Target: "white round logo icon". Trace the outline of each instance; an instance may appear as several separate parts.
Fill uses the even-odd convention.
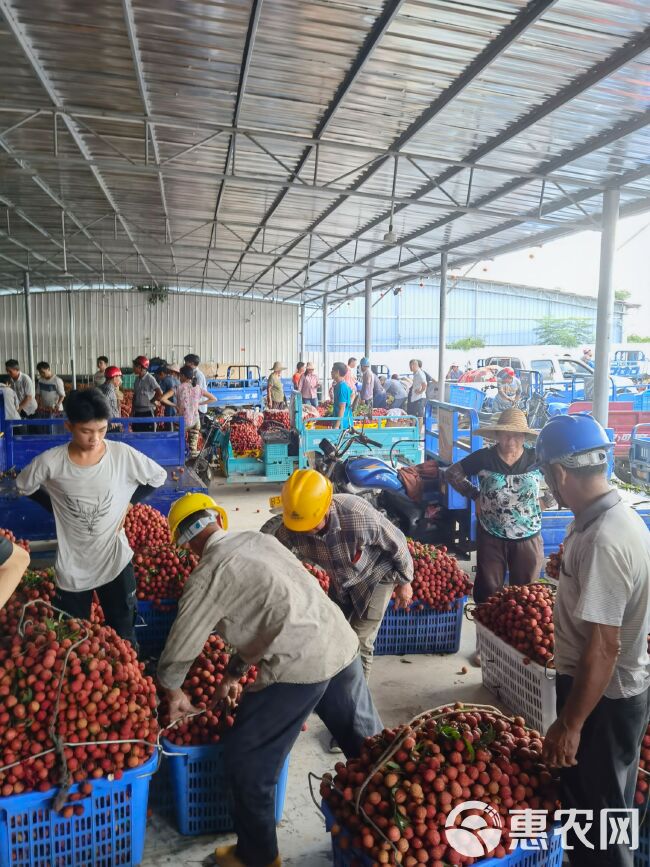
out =
[[[482,858],[489,856],[496,849],[500,842],[503,824],[501,816],[495,808],[480,801],[468,801],[458,805],[448,814],[445,826],[445,832],[449,845],[459,854],[467,857]],[[473,814],[463,817],[459,827],[455,827],[456,820],[460,815],[470,811],[480,811],[480,815]]]

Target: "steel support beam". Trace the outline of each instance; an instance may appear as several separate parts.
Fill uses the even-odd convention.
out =
[[[76,389],[77,384],[76,375],[76,321],[72,288],[68,288],[67,292],[69,331],[69,346],[70,362],[72,378],[72,388]]]
[[[306,147],[318,147],[321,153],[328,149],[346,155],[358,154],[364,165],[378,158],[391,156],[391,150],[370,145],[360,145],[353,141],[338,139],[318,138],[273,130],[239,126],[235,127],[205,120],[189,122],[181,117],[153,114],[148,118],[143,114],[126,114],[107,111],[99,112],[80,108],[75,110],[57,111],[49,107],[42,107],[30,117],[20,121],[21,126],[40,114],[50,117],[67,115],[71,120],[81,123],[92,133],[91,127],[85,121],[92,120],[141,127],[149,120],[152,126],[207,134],[205,140],[192,145],[161,161],[161,167],[208,144],[220,134],[236,134],[241,136],[265,139]],[[510,177],[526,177],[532,180],[545,178],[533,171],[521,171],[501,165],[448,158],[434,153],[422,154],[402,150],[399,155],[406,160],[412,159],[421,164],[431,163],[448,167],[472,169],[476,172],[483,170],[495,174]],[[25,113],[28,109],[4,103],[0,99],[0,113]],[[570,183],[576,179],[555,173],[554,179],[561,183]],[[604,188],[602,184],[584,179],[580,182],[602,191]]]
[[[238,126],[240,113],[248,77],[262,6],[263,0],[253,0],[243,53],[232,121],[233,129]],[[217,223],[225,188],[227,178],[223,177],[220,182],[216,200],[212,225],[205,256],[205,261],[203,269],[203,281],[205,281],[208,271],[208,267],[210,260],[210,251],[215,239]],[[229,138],[224,165],[224,176],[228,174],[228,168],[235,155],[236,135],[234,131]]]
[[[405,131],[394,139],[388,151],[397,153],[426,125],[442,112],[451,101],[470,85],[506,50],[533,24],[550,8],[555,4],[558,0],[532,0],[476,57],[467,67],[429,106]],[[358,189],[373,175],[385,165],[390,156],[388,154],[385,158],[375,163],[355,181],[350,189]],[[332,203],[310,226],[307,231],[312,231],[341,205],[344,200]]]
[[[92,157],[77,124],[63,111],[63,103],[53,83],[39,59],[23,26],[19,21],[11,5],[9,0],[0,0],[0,11],[4,17],[10,30],[26,57],[32,69],[53,105],[57,114],[61,115],[66,128],[84,159],[88,163],[89,169],[101,191],[118,219],[137,254],[141,257],[144,267],[152,278],[156,282],[147,262],[142,256],[131,231],[103,177],[96,166],[92,165]]]
[[[440,247],[422,255],[404,260],[400,263],[400,268],[414,265],[440,253],[445,249],[459,248],[466,244],[485,238],[493,236],[527,222],[529,216],[533,217],[540,212],[546,215],[594,197],[595,193],[590,189],[576,191],[570,198],[565,196],[557,200],[548,200],[541,210],[537,208],[527,214],[523,220],[511,219],[499,226],[487,229],[467,238],[456,239],[452,245]],[[578,156],[572,151],[554,159],[553,163],[568,162],[596,151],[607,144],[617,140],[610,129],[580,146]],[[650,172],[645,164],[638,169],[609,178],[606,185],[610,188],[615,186],[619,188],[647,177]],[[411,241],[452,222],[458,217],[453,214],[448,217],[420,229],[401,239],[400,245],[407,246]],[[354,264],[358,267],[387,252],[391,247],[384,247],[358,259]],[[317,281],[305,289],[314,290],[318,285],[343,274],[346,269],[342,268],[329,274],[328,278]],[[499,190],[482,198],[477,204],[478,206],[502,194]],[[375,278],[381,274],[393,272],[400,269],[388,268],[374,274]],[[650,117],[650,113],[644,113],[644,117],[648,114],[642,125],[646,126]],[[558,229],[559,235],[565,234],[565,224]],[[529,246],[536,243],[535,236],[530,236]],[[478,261],[482,256],[475,255],[468,261]],[[494,251],[488,250],[487,255],[491,256],[495,255]],[[622,125],[624,129],[629,129],[629,122]],[[352,285],[360,283],[362,278],[353,281]],[[507,192],[513,192],[513,187],[508,185]],[[321,295],[315,295],[311,300],[318,300]],[[287,284],[281,284],[279,288],[283,288]],[[635,125],[640,121],[634,120]],[[293,294],[287,297],[292,298]]]
[[[365,305],[364,309],[365,317],[364,340],[364,354],[366,358],[370,358],[372,349],[372,277],[368,275],[365,279]]]
[[[364,68],[374,49],[386,32],[399,12],[404,0],[386,0],[384,7],[367,36],[357,56],[341,82],[318,124],[312,137],[317,141],[325,134],[338,108]],[[287,195],[288,189],[284,188],[276,197],[262,218],[260,226],[246,246],[232,273],[231,279],[243,259],[252,247],[263,228],[271,218]],[[307,145],[290,175],[290,181],[296,181],[312,153],[313,145]],[[316,151],[316,161],[319,155]]]
[[[322,390],[322,400],[326,401],[328,392],[328,384],[330,376],[330,372],[328,367],[328,296],[326,293],[322,300]]]
[[[552,113],[592,87],[650,48],[650,27],[647,27],[639,36],[629,41],[611,55],[568,84],[561,90],[473,150],[465,157],[465,161],[476,162],[536,124]],[[459,168],[449,168],[414,193],[410,204],[417,204],[420,198],[430,193],[459,174],[463,170]],[[385,223],[390,215],[386,212],[380,215],[351,236],[346,243]],[[323,220],[330,216],[345,199],[328,208],[306,228],[305,232],[313,232]],[[404,239],[400,239],[400,243],[407,243],[413,238],[437,228],[439,224],[431,224]],[[634,127],[640,117],[642,127],[648,124],[648,113],[644,112],[628,121]],[[549,170],[560,167],[571,160],[566,160],[557,165],[555,160],[548,160]],[[524,185],[527,181],[512,180],[509,191]],[[482,198],[482,202],[500,197],[504,192],[498,192]],[[400,205],[393,210],[395,215],[410,205]],[[329,255],[344,243],[320,255]],[[361,177],[351,188],[361,184]],[[390,250],[393,245],[389,245],[382,252]],[[297,272],[292,278],[298,278],[301,272]],[[602,135],[608,134],[613,130],[606,130]],[[447,221],[455,219],[453,215]]]
[[[299,319],[299,338],[298,355],[300,361],[305,361],[305,347],[306,343],[305,334],[305,305],[303,302],[300,306]]]
[[[125,22],[140,94],[145,111],[146,120],[144,125],[145,143],[148,135],[151,140],[155,164],[158,169],[157,174],[162,208],[165,220],[165,237],[169,236],[169,247],[174,270],[177,268],[171,234],[171,226],[167,204],[164,179],[160,169],[160,151],[155,127],[149,121],[151,114],[151,107],[136,30],[135,19],[131,0],[122,0]]]
[[[29,372],[33,382],[35,382],[35,377],[36,371],[35,369],[31,309],[30,282],[29,271],[24,271],[23,276],[23,287],[25,318],[26,338]]]
[[[443,401],[447,399],[445,386],[446,366],[446,340],[447,318],[447,274],[448,254],[446,250],[441,254],[440,273],[439,296],[439,333],[438,337],[439,341],[438,354],[438,399]]]
[[[584,230],[593,228],[592,218],[583,218],[565,223],[561,228],[533,235],[529,235],[496,247],[488,247],[472,254],[463,256],[460,252],[466,244],[472,244],[494,236],[494,230],[487,230],[458,240],[433,253],[424,254],[424,260],[439,255],[445,249],[451,254],[455,252],[459,254],[449,265],[450,270],[473,264],[487,258],[491,259],[521,250],[528,250]],[[373,273],[375,278],[387,274],[391,276],[384,282],[374,284],[374,291],[379,292],[395,285],[397,277],[401,281],[414,280],[418,276],[412,272],[387,268]],[[646,196],[621,208],[620,217],[632,217],[650,211],[650,198]],[[345,295],[340,295],[337,300],[348,301],[362,296],[365,290],[361,289],[356,292],[349,292]],[[428,274],[432,276],[439,273],[439,265],[427,265]],[[426,264],[420,259],[413,259],[402,263],[403,265],[416,264]],[[311,303],[318,303],[321,296],[316,294],[307,300]],[[292,295],[284,297],[287,303],[291,303]],[[356,280],[352,285],[359,284],[361,280]],[[601,220],[602,215],[598,214],[596,219]],[[620,180],[624,179],[626,175],[621,175]]]
[[[609,363],[615,298],[614,293],[613,272],[617,223],[619,214],[620,194],[618,189],[610,189],[603,194],[603,201],[598,298],[596,328],[593,410],[593,417],[607,428],[610,387],[610,367]]]

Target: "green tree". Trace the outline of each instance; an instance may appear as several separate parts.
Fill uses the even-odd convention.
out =
[[[628,290],[620,289],[615,291],[615,300],[620,301],[625,301],[630,298],[631,294]]]
[[[485,346],[485,342],[482,338],[476,337],[466,337],[447,344],[447,349],[459,350],[463,350],[467,351],[476,348],[482,348]]]
[[[650,343],[650,336],[645,336],[633,334],[628,336],[627,341],[631,343]]]
[[[537,321],[535,333],[538,344],[547,345],[557,345],[569,348],[576,347],[585,342],[590,342],[593,338],[593,327],[591,321],[585,318],[572,319],[558,318],[548,316]]]

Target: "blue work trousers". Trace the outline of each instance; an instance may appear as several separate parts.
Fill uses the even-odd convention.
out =
[[[267,867],[278,855],[275,816],[275,787],[285,760],[297,738],[306,719],[313,711],[320,717],[347,757],[358,756],[364,739],[380,731],[382,726],[363,674],[360,658],[358,655],[352,663],[330,680],[312,684],[276,683],[257,692],[245,693],[237,712],[237,722],[224,741],[225,769],[233,797],[234,824],[237,835],[237,857],[248,867]]]

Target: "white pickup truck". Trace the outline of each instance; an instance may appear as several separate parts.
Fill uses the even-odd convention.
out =
[[[478,360],[478,366],[496,365],[500,368],[505,367],[537,371],[542,375],[545,388],[552,387],[552,383],[562,383],[570,380],[576,375],[582,378],[589,378],[593,376],[593,369],[580,359],[568,355],[549,355],[540,350],[536,351],[523,351],[518,354],[508,355],[497,355]],[[634,381],[629,377],[612,375],[611,379],[617,391],[634,387]]]

